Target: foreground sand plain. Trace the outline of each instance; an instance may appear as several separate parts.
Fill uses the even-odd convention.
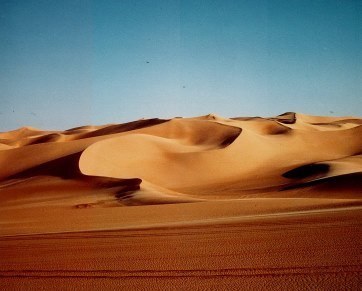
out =
[[[149,119],[123,124],[79,127],[65,131],[44,131],[27,127],[0,134],[0,258],[0,288],[11,290],[127,289],[146,290],[188,290],[193,289],[210,290],[287,290],[358,290],[360,286],[361,267],[362,119],[351,117],[321,117],[290,113],[275,117],[223,118],[212,114],[195,118]]]

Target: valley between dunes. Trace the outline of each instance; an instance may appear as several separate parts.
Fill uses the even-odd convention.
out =
[[[47,131],[26,127],[0,134],[0,290],[9,290],[262,290],[359,290],[361,273],[362,163],[362,119],[357,117],[322,117],[289,112],[275,117],[247,117],[225,118],[212,114],[193,118],[145,119],[123,124],[79,127],[63,131]]]

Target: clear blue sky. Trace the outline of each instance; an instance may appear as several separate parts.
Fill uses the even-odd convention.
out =
[[[0,132],[27,125],[48,129],[63,129],[81,125],[125,122],[144,117],[196,116],[212,112],[224,116],[269,116],[291,111],[320,115],[362,115],[362,0],[313,0],[185,1],[159,0],[139,1],[134,0],[98,1],[0,0]]]

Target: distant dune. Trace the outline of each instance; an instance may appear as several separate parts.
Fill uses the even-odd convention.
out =
[[[0,134],[0,256],[4,260],[0,268],[0,287],[6,288],[32,286],[45,287],[52,283],[60,284],[59,289],[84,285],[84,289],[131,287],[142,289],[149,285],[187,289],[191,286],[218,287],[224,290],[237,286],[242,289],[266,286],[304,290],[312,285],[317,289],[358,289],[358,278],[361,274],[361,249],[362,167],[362,117],[322,117],[288,112],[275,117],[242,117],[226,118],[211,114],[194,118],[148,119],[122,124],[79,127],[63,131],[47,131],[26,127]],[[104,232],[104,240],[92,250],[87,234],[96,236]],[[178,241],[169,233],[173,231],[181,238],[190,239],[190,244]],[[39,261],[25,250],[31,246]],[[69,258],[79,255],[78,260],[86,265],[78,264]],[[75,243],[83,247],[83,252],[71,247]],[[229,244],[222,250],[217,249],[218,244]],[[53,247],[46,242],[47,234],[52,241]],[[141,279],[136,282],[132,279],[133,274]],[[128,250],[132,243],[138,250]],[[139,236],[147,237],[146,241],[139,241]],[[62,276],[67,279],[61,282],[56,281]],[[24,244],[23,237],[28,237],[28,243]],[[120,282],[109,278],[123,278]],[[121,246],[121,237],[127,237]],[[110,235],[115,230],[119,236]],[[75,277],[81,273],[81,279]]]

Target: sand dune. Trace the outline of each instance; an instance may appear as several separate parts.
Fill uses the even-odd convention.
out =
[[[91,205],[95,204],[120,206],[161,204],[251,198],[287,198],[310,197],[350,199],[358,199],[361,193],[360,176],[362,172],[362,134],[361,119],[353,117],[321,117],[289,112],[278,116],[269,118],[254,117],[224,118],[213,114],[192,118],[177,118],[169,120],[153,119],[136,121],[124,124],[115,124],[100,126],[85,126],[57,132],[25,127],[13,131],[1,133],[0,163],[4,165],[0,172],[1,201],[10,202],[15,197],[26,202],[31,197],[47,196],[52,205],[62,197],[59,206],[67,200],[70,205],[74,199],[78,204]],[[114,181],[112,186],[98,183],[101,179]],[[64,195],[64,189],[68,189],[73,195]],[[334,190],[338,181],[338,191]]]
[[[131,271],[142,279],[137,286],[142,289],[155,279],[160,286],[166,282],[177,282],[173,287],[187,288],[188,284],[182,285],[179,276],[195,276],[209,288],[217,284],[229,288],[230,278],[245,278],[233,282],[240,287],[282,284],[279,276],[286,276],[292,289],[305,289],[310,278],[319,290],[349,283],[350,289],[357,289],[360,266],[354,259],[360,246],[358,238],[361,234],[359,228],[362,204],[362,119],[355,117],[324,117],[288,112],[275,117],[244,117],[226,118],[213,114],[193,118],[147,119],[128,123],[78,127],[62,131],[48,131],[26,127],[0,134],[0,256],[5,259],[0,271],[0,285],[10,289],[14,286],[23,287],[40,276],[48,283],[47,270],[35,265],[31,256],[23,261],[23,249],[13,250],[15,242],[21,243],[25,235],[36,248],[37,235],[48,235],[58,246],[58,239],[63,236],[63,247],[69,252],[74,239],[64,234],[73,233],[79,237],[77,242],[91,249],[82,233],[106,234],[111,230],[127,236],[135,230],[149,238],[147,246],[135,239],[144,249],[144,260],[153,258],[146,273],[141,265],[131,263],[133,258],[142,259],[142,253],[132,251],[128,254],[117,251],[128,262],[121,266],[115,261],[105,267],[95,255],[94,272],[107,269],[102,277],[91,277],[85,270],[66,259],[57,262],[65,266],[62,272],[54,271],[55,276],[72,277],[80,269],[89,280],[100,280],[111,288],[136,286],[126,273]],[[166,229],[174,229],[181,236],[194,231],[193,245],[176,245],[173,260],[158,264],[157,257],[172,256],[168,248],[165,253],[158,249],[162,241],[153,232],[160,228],[160,235],[165,237],[166,247],[173,239]],[[229,239],[233,242],[234,258],[243,253],[247,259],[234,261],[233,257],[221,252],[218,260],[217,244]],[[272,244],[262,245],[259,249],[250,246],[268,238],[279,240],[281,248],[274,248]],[[269,255],[275,259],[278,254],[281,258],[277,271],[266,267]],[[55,258],[51,257],[52,247],[40,255],[51,270]],[[295,243],[293,253],[300,249],[299,259],[283,252],[283,246],[288,249],[289,240]],[[125,279],[120,286],[108,280],[110,269]],[[310,235],[310,240],[298,240],[298,230],[289,231],[288,224],[297,229],[298,221],[303,225],[300,235]],[[306,244],[315,245],[317,259],[309,260],[306,254],[310,249]],[[343,266],[338,264],[338,258],[332,258],[336,252],[342,256],[343,248],[350,250],[345,254]],[[242,237],[239,242],[234,234],[222,234],[221,228],[238,231]],[[336,236],[343,234],[350,240],[339,244]],[[79,280],[71,280],[64,288],[78,286]],[[106,257],[114,251],[103,247],[101,256]],[[210,252],[215,257],[207,259],[201,252]],[[323,236],[328,238],[327,249],[323,249]],[[158,274],[157,280],[147,272],[152,270]],[[182,265],[182,258],[196,264]],[[80,260],[86,260],[88,254],[82,253]],[[168,267],[176,271],[179,267],[181,273],[172,273]],[[298,273],[308,267],[304,277]],[[114,244],[117,240],[109,239],[109,246]],[[215,268],[207,270],[208,264],[214,264]],[[323,271],[315,278],[317,268]],[[273,232],[275,225],[279,225],[278,232]],[[318,231],[312,235],[310,227]],[[277,254],[271,255],[270,250],[276,250]],[[130,238],[125,244],[133,244]],[[158,253],[152,254],[153,247]],[[333,236],[337,244],[333,246]]]

